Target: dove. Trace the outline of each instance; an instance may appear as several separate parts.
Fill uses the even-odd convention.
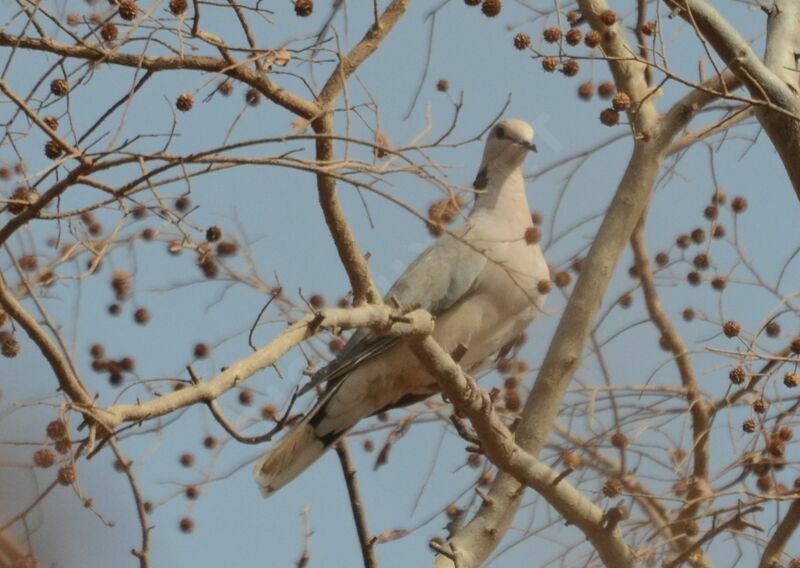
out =
[[[463,351],[459,364],[465,373],[472,375],[507,353],[543,308],[548,287],[539,284],[550,280],[549,269],[540,247],[528,237],[534,229],[525,190],[522,167],[529,151],[536,151],[533,128],[523,120],[507,119],[494,124],[489,133],[474,185],[476,196],[473,206],[462,227],[442,235],[412,262],[386,295],[386,302],[425,309],[435,317],[433,337],[446,352]],[[367,329],[356,330],[339,354],[311,380],[313,384],[326,383],[328,387],[308,413],[255,464],[254,476],[265,497],[270,495],[300,475],[361,420],[384,411],[418,402],[440,391],[438,382],[415,356],[407,339],[378,335]]]

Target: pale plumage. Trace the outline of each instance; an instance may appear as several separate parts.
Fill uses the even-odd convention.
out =
[[[431,312],[436,317],[434,337],[448,353],[462,343],[468,349],[459,363],[466,372],[477,372],[521,334],[542,308],[546,296],[539,293],[537,283],[549,280],[549,272],[539,246],[526,242],[525,233],[532,225],[521,168],[528,150],[534,149],[532,127],[522,120],[503,120],[493,127],[486,144],[481,165],[474,186],[482,190],[463,226],[452,235],[443,235],[420,255],[397,281],[386,296],[406,306],[416,305]],[[439,391],[437,381],[423,367],[402,339],[374,335],[368,330],[359,330],[351,338],[342,352],[315,377],[315,383],[327,381],[327,391],[303,420],[278,442],[255,466],[254,474],[265,496],[276,491],[305,470],[345,433],[363,418],[390,408],[419,401]]]

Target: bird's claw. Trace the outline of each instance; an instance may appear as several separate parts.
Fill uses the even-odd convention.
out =
[[[475,379],[470,375],[465,373],[465,375],[469,391],[468,395],[470,400],[474,400],[476,399],[480,400],[481,406],[481,412],[485,415],[490,414],[492,407],[492,400],[488,391],[480,389]]]

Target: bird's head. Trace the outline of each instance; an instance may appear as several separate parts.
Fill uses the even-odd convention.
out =
[[[486,187],[490,169],[499,172],[510,172],[522,166],[529,151],[538,151],[533,143],[534,131],[531,125],[521,119],[505,119],[497,123],[490,129],[483,155],[481,166],[474,184],[475,189],[482,189]]]

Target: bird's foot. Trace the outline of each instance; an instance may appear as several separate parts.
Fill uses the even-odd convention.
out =
[[[492,400],[489,392],[480,388],[474,378],[465,372],[465,375],[469,391],[468,395],[470,400],[479,400],[481,404],[481,412],[486,415],[490,414],[492,407]]]

